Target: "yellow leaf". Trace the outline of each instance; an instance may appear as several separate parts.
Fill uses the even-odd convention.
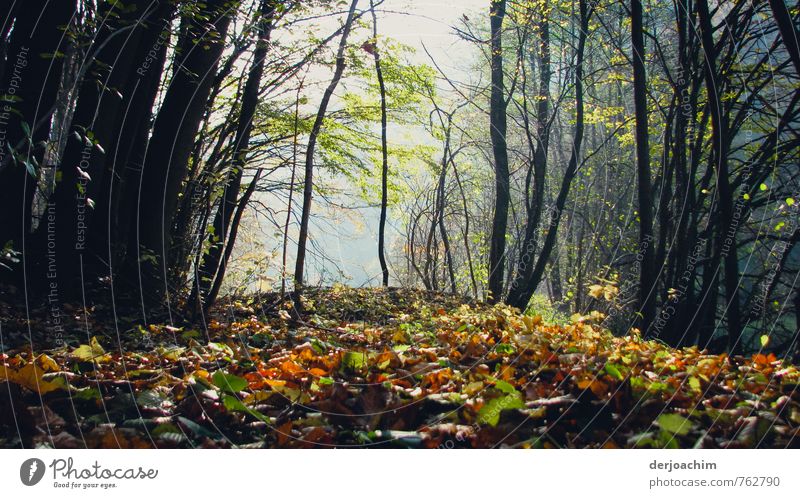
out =
[[[603,293],[605,300],[610,301],[617,297],[619,293],[619,289],[614,285],[608,284],[603,289]]]
[[[596,379],[583,379],[577,383],[578,389],[589,389],[599,398],[603,397],[607,394],[608,390],[608,385],[605,383]]]
[[[99,343],[96,337],[92,337],[90,341],[90,345],[82,345],[72,351],[71,356],[79,360],[87,362],[89,361],[96,360],[105,355],[105,351]]]
[[[589,286],[589,290],[588,294],[592,297],[598,299],[603,295],[604,290],[604,286],[598,284],[594,284],[594,285]]]
[[[42,354],[33,361],[19,369],[15,369],[0,365],[0,380],[5,380],[37,392],[44,394],[62,388],[63,384],[55,381],[45,381],[41,378],[46,373],[60,370],[57,363],[47,355]]]
[[[543,320],[542,319],[541,315],[529,316],[526,315],[522,317],[523,322],[528,333],[533,333],[536,326],[541,324]]]

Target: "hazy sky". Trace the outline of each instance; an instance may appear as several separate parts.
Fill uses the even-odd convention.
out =
[[[458,38],[452,26],[460,24],[460,20],[465,14],[475,21],[488,14],[489,0],[435,1],[411,0],[387,0],[378,8],[378,22],[379,34],[417,49],[410,62],[417,64],[431,64],[430,59],[423,49],[423,43],[441,69],[453,80],[463,80],[469,78],[469,69],[474,60],[475,46]],[[307,260],[306,274],[310,284],[318,283],[321,268],[326,282],[343,281],[353,285],[376,284],[380,282],[380,270],[377,257],[377,242],[378,208],[368,208],[330,211],[315,196],[310,229],[312,248]],[[397,230],[403,220],[392,219],[391,209],[387,229],[387,251],[398,234]],[[290,230],[289,267],[291,271],[295,256],[296,228],[295,224]],[[278,240],[271,237],[272,229],[263,223],[266,246],[274,247]],[[320,30],[325,33],[342,19],[328,18],[321,21]],[[343,204],[364,204],[358,199],[335,199]],[[324,84],[330,76],[327,69],[320,72],[320,81]],[[368,8],[369,0],[360,0],[358,9]],[[346,88],[355,89],[344,80],[337,93]],[[324,252],[327,261],[319,258],[316,248]],[[292,208],[298,217],[300,207],[297,202]],[[345,273],[341,277],[334,274],[337,269]],[[440,83],[439,88],[447,88]]]
[[[460,39],[453,33],[452,25],[459,25],[460,18],[465,14],[474,19],[476,14],[488,13],[489,0],[469,0],[442,2],[415,0],[386,0],[380,8],[382,11],[379,16],[379,29],[381,34],[395,39],[418,49],[419,62],[427,62],[427,57],[422,50],[423,42],[440,65],[459,70],[458,64],[452,64],[459,61],[458,53],[468,50],[468,44]]]
[[[439,66],[451,79],[462,80],[468,77],[469,67],[474,60],[475,46],[457,37],[453,28],[465,14],[473,20],[480,19],[480,15],[488,14],[489,0],[435,1],[411,0],[387,0],[379,7],[378,20],[379,34],[415,48],[417,52],[411,62],[430,64],[430,59],[423,49],[423,44]],[[336,266],[344,272],[352,285],[378,284],[380,272],[376,249],[378,209],[360,209],[335,214],[327,213],[317,204],[317,218],[311,228],[318,243],[325,251],[327,257],[336,262]],[[314,267],[322,263],[330,272],[333,266],[310,256],[307,270],[310,279],[320,276]],[[396,238],[398,225],[403,221],[391,219],[391,210],[387,230],[387,246],[391,246],[391,241]],[[359,9],[368,6],[368,0],[361,0]]]

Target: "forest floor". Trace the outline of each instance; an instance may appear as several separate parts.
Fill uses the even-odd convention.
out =
[[[167,447],[439,447],[606,447],[800,447],[800,369],[767,354],[739,357],[705,354],[696,348],[676,349],[634,336],[615,337],[597,325],[603,315],[573,316],[569,325],[548,325],[538,316],[524,316],[509,307],[467,303],[456,297],[417,291],[337,288],[308,290],[303,317],[291,316],[291,304],[272,295],[224,303],[207,326],[198,328],[151,325],[120,332],[98,311],[72,317],[86,324],[81,345],[69,336],[62,347],[0,349],[0,447]]]

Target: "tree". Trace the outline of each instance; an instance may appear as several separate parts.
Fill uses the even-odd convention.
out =
[[[58,171],[55,189],[51,200],[55,207],[55,233],[48,233],[53,224],[39,224],[34,251],[42,255],[48,242],[54,242],[58,252],[56,267],[62,296],[79,297],[80,287],[71,284],[83,275],[85,279],[98,274],[109,248],[93,240],[92,234],[102,233],[102,229],[92,231],[95,211],[108,215],[109,207],[105,202],[97,204],[100,197],[106,202],[111,174],[106,165],[112,142],[116,139],[115,126],[124,103],[121,93],[137,68],[126,61],[135,59],[138,52],[150,50],[150,46],[140,48],[143,34],[150,22],[159,24],[160,19],[151,19],[161,12],[158,8],[151,9],[152,1],[140,0],[131,3],[123,10],[119,4],[103,4],[98,14],[104,21],[93,35],[95,42],[82,65],[84,74],[77,92],[77,102],[72,118],[71,129]],[[41,277],[52,270],[41,268],[39,273]],[[41,286],[46,280],[42,278],[34,280]]]
[[[655,317],[656,307],[656,272],[654,254],[653,222],[651,192],[652,188],[650,173],[650,151],[649,138],[644,39],[643,35],[642,6],[641,0],[631,0],[631,40],[633,68],[633,83],[636,130],[636,169],[638,196],[639,246],[637,259],[641,259],[639,271],[639,305],[642,319],[638,321],[640,330],[646,333]]]
[[[348,38],[354,21],[356,7],[359,0],[352,0],[346,18],[336,54],[336,61],[333,76],[326,88],[317,111],[306,149],[304,176],[303,200],[294,277],[297,307],[300,307],[300,298],[304,281],[305,260],[313,191],[314,156],[318,136],[322,127],[330,100],[341,78],[346,66],[345,53]]]
[[[3,104],[1,121],[5,132],[0,145],[0,244],[24,253],[24,236],[30,232],[32,217],[32,203],[43,164],[45,147],[51,128],[51,116],[55,106],[62,69],[62,61],[59,55],[70,41],[64,28],[70,25],[76,10],[76,2],[68,0],[53,2],[34,0],[17,11],[6,52],[8,58],[2,80]],[[7,273],[0,268],[4,276],[21,282],[22,271]]]
[[[495,183],[495,204],[490,241],[488,297],[491,302],[496,302],[502,299],[504,274],[506,263],[505,245],[507,228],[510,185],[506,135],[507,131],[506,112],[507,103],[504,86],[502,33],[503,21],[506,11],[506,0],[491,0],[490,8],[491,56],[490,132],[494,161]]]
[[[232,153],[233,164],[226,176],[224,192],[212,224],[213,228],[208,252],[204,254],[198,273],[193,292],[202,300],[203,309],[207,310],[213,303],[219,291],[231,251],[223,249],[228,246],[232,247],[235,242],[235,229],[230,222],[235,213],[248,152],[254,117],[258,101],[261,81],[267,54],[275,8],[275,0],[262,0],[257,21],[258,40],[242,97],[242,103]]]
[[[198,7],[201,11],[188,14],[185,31],[179,41],[174,75],[168,86],[161,106],[155,119],[144,162],[140,185],[136,192],[138,198],[153,196],[160,201],[141,202],[129,241],[128,262],[131,274],[135,276],[134,280],[144,279],[151,298],[168,293],[169,274],[167,263],[171,246],[171,229],[178,202],[178,196],[187,171],[189,159],[212,85],[217,64],[225,46],[225,37],[236,5],[224,0],[210,0]]]
[[[717,73],[716,52],[707,0],[698,0],[697,7],[700,28],[701,42],[705,59],[704,70],[709,110],[711,116],[713,157],[719,197],[718,201],[719,219],[715,252],[724,258],[724,281],[725,285],[729,351],[737,350],[741,334],[740,307],[738,290],[739,284],[738,255],[736,236],[739,220],[733,218],[733,204],[728,167],[728,116],[722,106],[720,91],[723,83]]]
[[[389,273],[385,255],[385,232],[387,217],[388,179],[388,157],[386,91],[381,64],[380,54],[377,45],[378,31],[374,0],[370,0],[370,9],[373,21],[373,40],[368,46],[374,58],[376,76],[378,80],[380,96],[381,114],[381,199],[378,240],[378,255],[382,277],[382,284],[388,287]]]

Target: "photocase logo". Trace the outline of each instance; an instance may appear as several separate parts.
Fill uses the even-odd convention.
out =
[[[33,486],[40,482],[40,481],[44,475],[45,469],[45,465],[43,461],[37,458],[31,458],[24,461],[20,468],[20,478],[23,484],[27,486]]]

